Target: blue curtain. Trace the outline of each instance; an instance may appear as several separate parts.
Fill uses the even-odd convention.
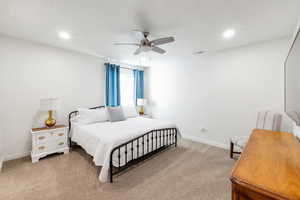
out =
[[[137,99],[140,98],[144,98],[144,71],[139,70],[135,69],[134,71],[133,69],[134,77],[134,90],[135,90],[134,92],[135,103],[137,103]]]
[[[120,104],[120,67],[116,65],[108,63],[105,63],[106,71],[106,106],[119,106]]]

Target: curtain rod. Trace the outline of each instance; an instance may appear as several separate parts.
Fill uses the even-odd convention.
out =
[[[118,61],[114,59],[106,58],[104,58],[104,61],[107,62],[115,63],[115,64],[128,66],[132,67],[132,68],[120,66],[120,68],[122,68],[130,70],[137,69],[142,69],[140,68],[144,69],[146,67],[142,66],[135,65],[131,64],[133,65],[127,63],[123,63]]]
[[[144,70],[144,69],[143,67],[139,67],[137,68],[138,67],[132,68],[131,68],[119,66],[120,68],[130,70],[139,69],[140,70]],[[121,63],[116,63],[119,64]],[[140,69],[142,68],[143,68],[143,69]]]
[[[121,66],[119,67],[125,69],[129,70],[133,70],[135,69],[131,68],[121,67]]]

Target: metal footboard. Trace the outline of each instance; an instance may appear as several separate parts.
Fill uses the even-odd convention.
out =
[[[176,128],[166,128],[160,129],[150,131],[142,135],[124,143],[116,147],[111,151],[110,158],[110,182],[113,183],[113,176],[114,176],[126,170],[130,167],[169,147],[173,146],[177,147],[177,142],[178,132]]]

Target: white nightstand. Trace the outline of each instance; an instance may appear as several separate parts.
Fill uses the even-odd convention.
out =
[[[62,152],[66,154],[69,153],[68,137],[67,132],[67,127],[64,125],[58,125],[50,128],[44,127],[46,128],[35,128],[31,129],[32,139],[32,151],[31,153],[32,163],[38,162],[40,158],[41,158],[53,153],[57,153]]]

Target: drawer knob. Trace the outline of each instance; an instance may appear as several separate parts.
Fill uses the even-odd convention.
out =
[[[64,135],[64,133],[60,133],[57,135],[62,136]]]
[[[64,145],[64,142],[60,142],[59,145]]]
[[[45,139],[45,136],[39,136],[38,139],[41,140]]]
[[[45,146],[42,146],[38,147],[39,150],[41,150],[45,149]]]

